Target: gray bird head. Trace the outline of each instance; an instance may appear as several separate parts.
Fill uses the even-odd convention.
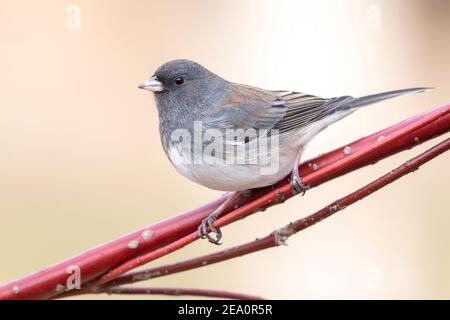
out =
[[[138,88],[152,91],[155,95],[156,102],[160,113],[178,111],[193,112],[207,109],[209,104],[213,103],[223,96],[229,87],[229,83],[217,75],[211,72],[199,64],[189,60],[179,59],[167,62],[158,68],[150,79],[141,83]]]

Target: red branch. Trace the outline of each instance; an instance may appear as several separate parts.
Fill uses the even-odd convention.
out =
[[[218,298],[232,299],[243,300],[262,300],[262,298],[257,296],[250,295],[232,292],[215,290],[204,289],[188,288],[174,288],[146,287],[113,287],[104,292],[99,293],[117,294],[160,295],[165,295],[178,296],[183,295],[196,296]]]
[[[279,229],[264,237],[221,251],[172,264],[164,265],[144,270],[129,273],[119,277],[106,284],[100,291],[108,290],[109,286],[116,287],[125,284],[130,284],[193,269],[231,259],[284,244],[290,236],[321,221],[359,201],[409,173],[416,171],[422,165],[450,149],[450,137],[442,142],[414,158],[406,162],[397,168],[359,189],[332,203],[318,211],[306,217],[295,221]],[[80,293],[90,293],[88,290]],[[81,292],[73,292],[77,295]]]
[[[426,126],[436,120],[436,115],[427,115],[411,124],[399,129],[383,139],[377,139],[377,142],[361,150],[357,153],[347,152],[347,157],[341,159],[328,165],[327,170],[318,170],[303,176],[304,183],[314,186],[320,181],[320,178],[330,173],[337,173],[341,170],[348,172],[357,167],[367,159],[371,159],[376,152],[387,148],[392,144],[409,134]],[[129,260],[115,268],[111,270],[94,283],[93,287],[101,286],[114,279],[124,273],[162,257],[170,253],[180,249],[200,238],[196,229],[192,233],[153,251]],[[235,221],[243,218],[258,211],[262,208],[266,208],[275,204],[279,203],[281,199],[285,200],[293,196],[289,181],[285,180],[277,187],[256,199],[245,204],[233,211],[223,216],[214,223],[214,226],[221,227]],[[346,150],[350,150],[348,146]]]
[[[173,243],[193,234],[202,220],[206,217],[225,200],[223,196],[201,207],[155,224],[146,227],[90,250],[25,277],[0,286],[0,299],[43,299],[55,297],[61,293],[58,289],[65,285],[67,278],[71,275],[67,268],[74,265],[80,267],[82,284],[86,284],[119,266],[130,261],[141,263],[137,258]],[[412,147],[450,130],[450,105],[446,105],[429,112],[414,117],[314,159],[300,165],[300,171],[304,182],[310,185],[315,186],[362,167],[376,162],[386,157]],[[287,178],[275,186],[268,187],[255,190],[250,198],[240,198],[240,207],[217,221],[217,226],[225,225],[237,219],[277,203],[291,196]],[[112,280],[114,276],[106,279]]]

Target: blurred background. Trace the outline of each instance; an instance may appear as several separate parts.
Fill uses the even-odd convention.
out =
[[[151,94],[137,89],[137,84],[149,77],[160,64],[175,58],[193,59],[227,79],[270,89],[290,89],[326,97],[349,94],[357,96],[387,90],[419,86],[436,87],[432,92],[398,98],[361,110],[323,132],[309,145],[304,159],[310,158],[409,117],[450,101],[450,2],[446,0],[244,1],[173,1],[65,0],[21,1],[0,0],[0,253],[0,283],[19,277],[143,226],[205,203],[221,194],[188,181],[174,170],[162,150],[159,137],[157,111]],[[151,281],[147,285],[210,288],[242,292],[275,299],[350,298],[449,299],[450,295],[450,200],[449,154],[444,154],[411,174],[331,218],[291,238],[288,247],[280,247],[223,263]],[[266,234],[292,220],[307,215],[391,169],[434,144],[436,140],[326,184],[288,202],[225,228],[225,248]],[[169,262],[214,251],[218,248],[202,240],[160,261]],[[93,295],[88,297],[115,299],[128,297]]]

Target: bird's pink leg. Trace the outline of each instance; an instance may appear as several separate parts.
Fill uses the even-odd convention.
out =
[[[217,245],[222,244],[218,242],[222,239],[222,233],[220,229],[213,226],[214,223],[227,208],[235,204],[236,201],[242,193],[246,195],[247,191],[237,191],[235,192],[231,192],[230,196],[212,213],[205,219],[202,222],[198,229],[199,234],[202,239],[207,238],[209,242],[213,243]],[[208,227],[216,236],[214,237],[209,235]]]
[[[303,184],[300,176],[298,167],[299,167],[301,156],[303,149],[300,149],[297,154],[296,159],[293,170],[292,171],[290,185],[291,183],[291,189],[293,194],[296,194],[301,193],[303,196],[310,187],[309,185]]]

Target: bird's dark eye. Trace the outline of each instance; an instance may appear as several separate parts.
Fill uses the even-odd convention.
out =
[[[182,85],[184,82],[184,78],[182,77],[176,77],[174,80],[174,84],[178,86]]]

